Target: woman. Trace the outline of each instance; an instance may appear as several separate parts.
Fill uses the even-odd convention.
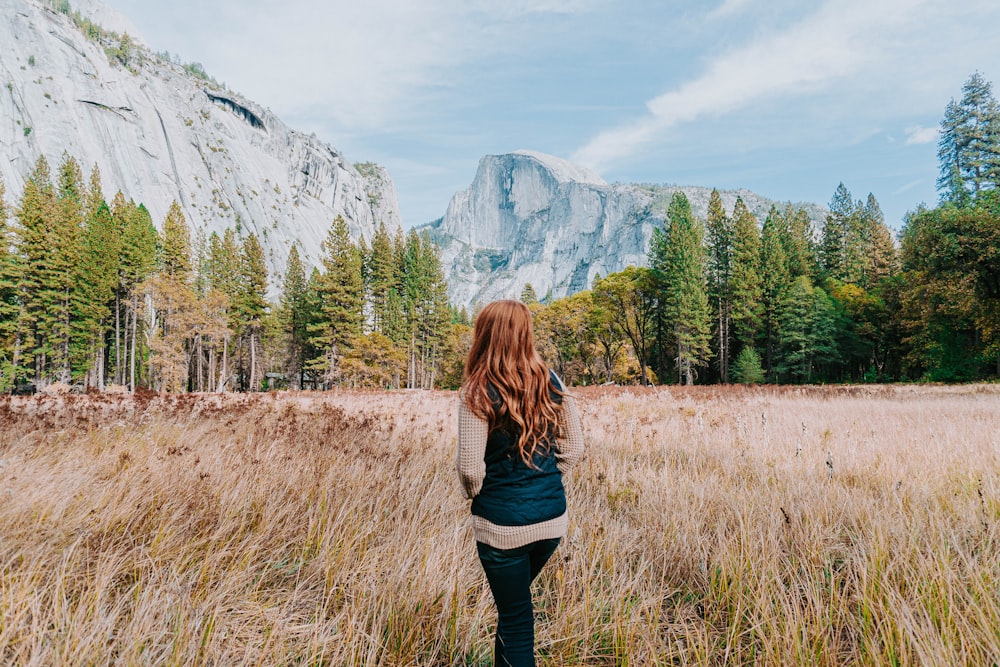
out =
[[[534,624],[530,585],[556,548],[567,527],[566,502],[562,476],[582,455],[584,446],[579,416],[573,401],[556,375],[547,369],[535,350],[530,310],[521,302],[505,300],[487,304],[476,318],[472,345],[467,359],[459,412],[458,473],[466,497],[472,499],[472,522],[478,553],[498,610],[494,664],[506,667],[534,666]]]

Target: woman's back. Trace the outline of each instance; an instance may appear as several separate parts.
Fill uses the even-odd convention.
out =
[[[582,430],[574,402],[559,379],[543,363],[534,348],[530,311],[520,302],[502,301],[488,304],[477,317],[460,400],[457,467],[464,494],[471,499],[472,524],[478,553],[498,609],[495,651],[497,665],[534,666],[534,628],[530,586],[566,532],[568,523],[563,475],[583,454]]]

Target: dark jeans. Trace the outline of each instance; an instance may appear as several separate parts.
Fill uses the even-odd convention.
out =
[[[477,550],[498,610],[498,618],[495,642],[495,667],[534,667],[534,620],[530,585],[555,550],[560,540],[556,538],[543,540],[505,551],[477,541]]]

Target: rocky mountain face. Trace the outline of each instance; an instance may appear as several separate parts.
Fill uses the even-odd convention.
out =
[[[500,298],[517,298],[525,284],[531,284],[539,296],[561,297],[590,287],[596,275],[604,276],[632,265],[644,265],[653,228],[662,225],[670,199],[677,190],[686,194],[696,215],[706,217],[711,187],[608,184],[595,174],[555,157],[529,151],[518,151],[512,154],[483,156],[471,186],[453,196],[444,217],[423,227],[439,245],[453,303],[470,306]],[[730,213],[738,196],[761,221],[775,202],[747,190],[720,191],[726,211]],[[815,205],[803,205],[814,221],[821,220],[825,210]]]
[[[7,187],[7,203],[16,202],[39,155],[45,155],[54,171],[65,153],[78,159],[86,176],[97,163],[108,201],[120,190],[128,197],[145,204],[159,226],[173,200],[180,202],[193,231],[221,232],[229,226],[258,236],[269,258],[272,285],[279,280],[290,246],[297,242],[307,261],[317,262],[322,241],[336,215],[343,215],[355,238],[363,234],[369,240],[379,220],[391,228],[400,224],[395,186],[386,170],[375,164],[353,165],[332,146],[288,127],[269,110],[167,59],[154,55],[138,41],[107,33],[86,35],[71,18],[39,0],[1,0],[0,11],[0,175]],[[97,13],[94,20],[114,20],[95,0],[86,0],[81,6]]]

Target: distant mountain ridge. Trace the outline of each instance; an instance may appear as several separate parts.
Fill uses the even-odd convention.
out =
[[[88,38],[71,17],[38,0],[3,0],[0,4],[0,142],[0,173],[7,187],[7,202],[16,202],[38,155],[45,155],[54,170],[65,152],[79,161],[86,175],[96,162],[101,172],[105,196],[109,201],[118,190],[148,208],[158,226],[173,199],[180,203],[192,229],[209,234],[232,226],[257,235],[267,253],[273,286],[283,271],[290,245],[298,243],[306,261],[316,264],[327,230],[338,215],[345,217],[353,237],[370,239],[379,221],[391,228],[401,224],[395,186],[386,169],[374,164],[354,165],[334,148],[314,137],[290,128],[266,108],[198,75],[197,68],[186,68],[151,53],[138,39],[103,31]],[[86,15],[110,21],[115,28],[128,28],[128,22],[93,0],[82,1]]]
[[[652,229],[663,224],[670,198],[678,191],[685,192],[696,215],[706,217],[711,187],[607,183],[596,174],[555,157],[532,151],[518,151],[508,154],[483,156],[471,186],[455,194],[442,218],[421,227],[440,245],[452,303],[470,306],[500,298],[516,298],[529,282],[540,297],[547,295],[558,298],[589,288],[596,275],[604,276],[632,265],[645,265]],[[773,205],[784,206],[786,202],[776,202],[745,189],[720,191],[727,212],[731,212],[738,196],[761,221]],[[794,204],[804,208],[818,226],[827,209],[814,204]]]

